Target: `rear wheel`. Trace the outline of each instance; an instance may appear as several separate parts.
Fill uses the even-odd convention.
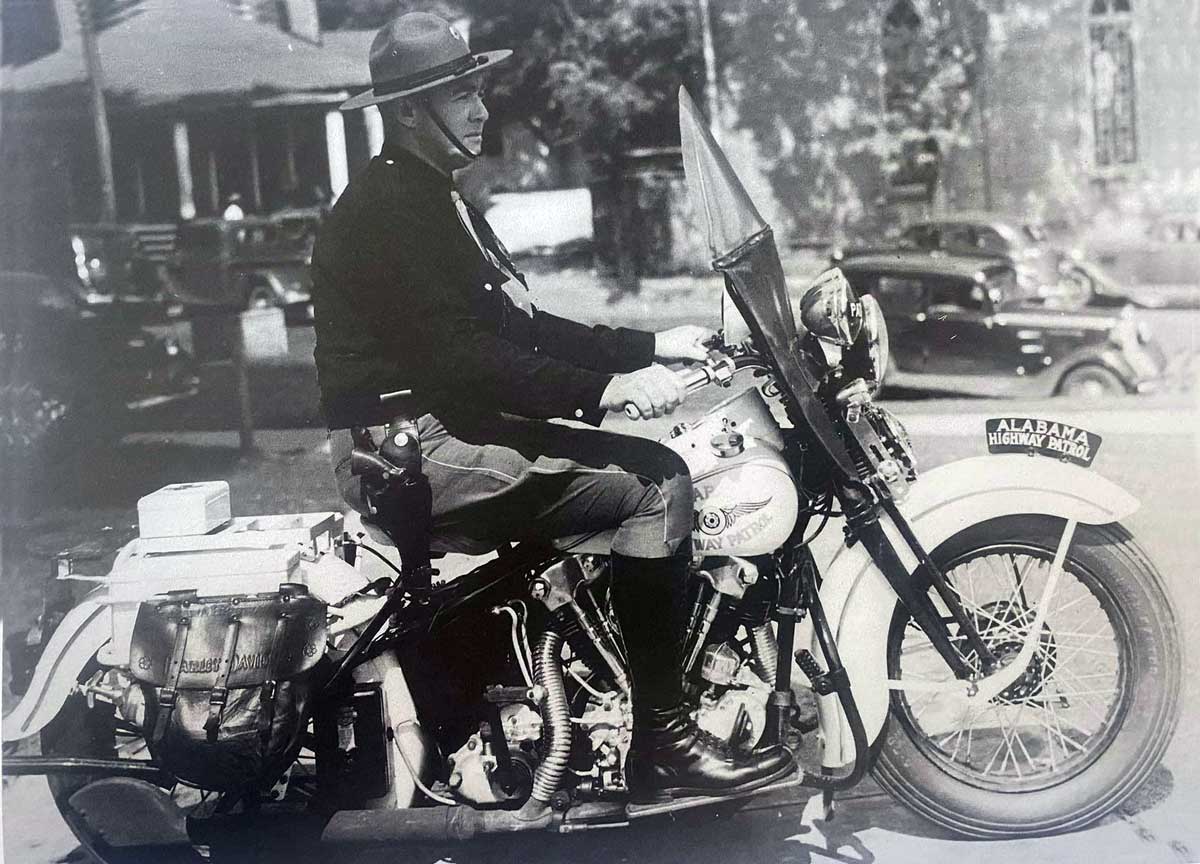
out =
[[[1034,652],[1022,676],[991,701],[977,706],[953,692],[893,691],[890,723],[875,772],[881,785],[909,807],[956,833],[983,838],[1007,838],[1069,831],[1083,827],[1116,808],[1144,782],[1163,755],[1179,717],[1181,676],[1180,635],[1162,580],[1150,561],[1122,527],[1078,525]],[[948,540],[932,553],[1000,663],[1014,659],[1031,628],[1064,526],[1063,520],[1044,516],[1010,516],[979,524]],[[952,677],[926,637],[898,605],[888,635],[888,672],[891,679],[947,680]],[[952,625],[951,631],[967,662],[978,667],[979,660]]]
[[[225,861],[276,861],[296,864],[315,843],[314,822],[304,815],[304,806],[312,791],[312,761],[303,757],[295,764],[287,798],[277,804],[262,804],[261,817],[228,815],[245,809],[217,793],[206,792],[164,779],[159,783],[137,780],[120,789],[88,785],[105,780],[104,775],[47,775],[48,784],[60,815],[85,850],[99,864],[198,864]],[[97,698],[91,708],[85,695],[72,695],[54,719],[41,733],[41,749],[44,756],[145,760],[150,765],[150,753],[139,730],[116,716],[112,705]],[[168,845],[128,845],[126,825],[152,824],[153,830],[133,833],[157,838]],[[120,798],[120,809],[104,805],[95,813],[97,797]],[[274,818],[279,829],[265,832]],[[208,821],[219,814],[220,822]]]
[[[90,709],[85,696],[77,694],[71,696],[52,722],[41,732],[41,749],[44,756],[105,759],[124,758],[150,760],[141,737],[120,730],[110,705],[98,702]],[[137,864],[149,861],[160,861],[175,864],[198,864],[206,859],[198,849],[185,845],[148,848],[144,846],[128,847],[117,840],[105,836],[105,830],[94,815],[90,820],[85,806],[72,797],[91,784],[104,778],[100,775],[71,775],[49,774],[47,780],[54,802],[64,821],[93,860],[102,864]],[[185,814],[192,804],[199,804],[199,797],[184,789],[177,797],[173,789],[162,788],[162,795],[170,798]],[[127,813],[131,822],[149,817],[147,813]]]

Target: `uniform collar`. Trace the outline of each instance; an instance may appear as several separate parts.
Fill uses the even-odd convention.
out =
[[[406,190],[409,194],[424,193],[449,199],[449,192],[453,185],[451,178],[443,174],[433,166],[405,148],[386,142],[378,158],[389,168],[394,168],[402,178]]]

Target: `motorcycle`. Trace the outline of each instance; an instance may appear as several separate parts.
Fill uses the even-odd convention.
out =
[[[41,734],[41,755],[6,758],[5,773],[47,773],[58,809],[87,849],[104,862],[129,862],[150,850],[183,861],[214,860],[246,843],[338,850],[440,843],[519,832],[608,829],[699,808],[737,808],[755,797],[805,787],[820,789],[831,812],[835,794],[872,774],[896,799],[936,823],[968,838],[1013,838],[1076,830],[1114,810],[1148,777],[1171,738],[1180,710],[1181,640],[1163,579],[1120,522],[1139,502],[1088,468],[1100,439],[1084,430],[1032,418],[997,418],[986,431],[989,453],[917,474],[911,442],[899,420],[874,401],[888,358],[887,333],[877,303],[830,270],[802,294],[797,326],[772,236],[685,91],[680,92],[680,120],[687,180],[729,295],[750,331],[745,342],[713,344],[708,363],[687,373],[690,388],[729,387],[728,399],[675,425],[663,442],[687,460],[695,488],[691,612],[683,671],[697,726],[735,753],[782,742],[804,756],[794,774],[745,795],[630,803],[622,770],[631,740],[630,689],[619,626],[610,611],[608,534],[512,546],[454,581],[433,579],[439,540],[429,530],[428,495],[412,425],[391,426],[382,445],[359,441],[351,464],[373,490],[376,510],[355,530],[336,512],[230,518],[227,486],[179,483],[139,509],[141,536],[122,548],[110,572],[42,638],[23,698],[3,722],[4,741]],[[800,710],[797,693],[816,703],[815,718]]]

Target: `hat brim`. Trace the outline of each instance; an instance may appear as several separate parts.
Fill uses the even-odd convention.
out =
[[[379,104],[445,85],[453,81],[488,72],[494,67],[506,62],[513,54],[512,50],[502,49],[493,51],[477,53],[473,55],[477,62],[470,70],[454,75],[449,75],[410,89],[382,94],[376,94],[374,87],[350,98],[339,106],[339,111],[350,111]]]

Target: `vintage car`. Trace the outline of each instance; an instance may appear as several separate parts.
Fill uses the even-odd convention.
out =
[[[1086,243],[1088,257],[1102,265],[1114,278],[1136,290],[1139,296],[1175,305],[1193,308],[1200,304],[1200,213],[1167,213],[1146,221],[1141,231],[1136,220],[1118,225],[1107,231],[1094,233]]]
[[[113,223],[77,223],[69,226],[67,261],[61,271],[82,305],[89,307],[123,306],[121,315],[149,320],[162,319],[166,302],[156,256],[148,251],[153,249],[153,239],[148,244],[145,239],[173,232],[174,226]]]
[[[847,247],[834,250],[831,261],[835,266],[849,258],[865,254],[878,254],[888,251],[921,251],[935,258],[950,255],[988,259],[1003,259],[1014,271],[1016,278],[1014,290],[1026,301],[1054,308],[1077,308],[1083,306],[1119,307],[1127,304],[1142,305],[1110,277],[1101,274],[1095,264],[1077,254],[1053,245],[1038,223],[1006,219],[990,212],[961,211],[914,223],[905,228],[892,246]]]
[[[272,306],[284,307],[290,321],[311,319],[311,284],[309,268],[320,213],[316,209],[284,211],[267,216],[230,220],[208,218],[192,220],[179,225],[174,252],[166,267],[169,294],[186,308],[221,309],[235,311]]]
[[[876,297],[889,327],[891,360],[885,382],[889,387],[993,396],[1038,396],[1061,395],[1096,398],[1119,394],[1151,392],[1160,386],[1165,364],[1164,354],[1144,326],[1135,321],[1129,306],[1118,310],[1088,307],[1074,310],[1053,310],[1029,302],[1016,290],[1016,274],[1007,260],[954,256],[932,258],[918,251],[858,256],[842,262],[841,269],[856,291]]]
[[[117,306],[97,307],[81,301],[68,281],[33,273],[0,271],[0,402],[0,465],[35,467],[42,474],[55,465],[66,466],[108,444],[127,431],[136,413],[196,395],[198,384],[192,360],[173,338],[142,326]]]

